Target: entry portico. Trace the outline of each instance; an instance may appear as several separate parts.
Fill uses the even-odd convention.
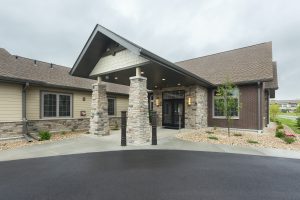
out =
[[[98,79],[98,83],[93,86],[92,110],[90,124],[90,132],[100,135],[106,135],[109,131],[107,120],[107,104],[105,91],[105,87],[102,81],[126,85],[130,85],[129,102],[127,124],[128,141],[132,144],[141,144],[150,141],[150,133],[148,96],[151,96],[150,107],[157,112],[158,124],[169,127],[179,126],[189,128],[198,128],[207,126],[207,88],[212,87],[213,84],[174,64],[148,51],[101,26],[97,25],[82,51],[70,73],[73,75],[87,78]]]

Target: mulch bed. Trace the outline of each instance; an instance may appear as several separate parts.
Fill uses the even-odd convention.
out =
[[[0,151],[2,150],[6,150],[16,148],[27,146],[30,146],[40,144],[50,143],[54,141],[65,140],[67,139],[79,137],[80,135],[85,134],[82,132],[65,132],[64,134],[60,133],[56,133],[52,134],[50,140],[41,141],[33,140],[32,142],[28,142],[28,141],[24,139],[10,140],[0,141]]]
[[[281,149],[296,150],[300,150],[300,138],[298,134],[294,134],[296,140],[294,143],[290,144],[285,143],[282,139],[275,137],[275,126],[270,128],[266,128],[263,133],[252,132],[232,130],[230,138],[228,137],[227,130],[223,129],[205,128],[198,130],[187,132],[180,133],[175,136],[178,138],[184,140],[195,142],[200,142],[216,144],[224,144],[236,146],[250,146]]]

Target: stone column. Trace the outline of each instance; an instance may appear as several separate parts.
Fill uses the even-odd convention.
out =
[[[186,98],[185,111],[185,127],[188,128],[196,129],[203,128],[207,127],[207,119],[208,121],[207,114],[207,89],[203,87],[199,86],[192,86],[186,89],[186,97],[191,97],[192,101],[192,104],[190,105],[187,104],[187,100]]]
[[[130,82],[129,103],[127,121],[127,128],[128,142],[131,144],[141,144],[145,143],[150,142],[150,131],[149,116],[148,105],[147,82],[147,78],[140,76],[138,72],[136,77],[130,77]]]
[[[108,102],[106,94],[106,85],[99,80],[98,81],[98,82],[94,84],[93,85],[92,102],[91,107],[90,128],[89,132],[92,134],[99,135],[108,135],[109,133],[109,129],[108,108]]]
[[[207,103],[207,89],[203,87],[199,86],[196,86],[195,90],[196,102],[196,116],[195,125],[196,129],[203,128],[207,127],[207,122],[208,118],[207,114],[208,110]]]

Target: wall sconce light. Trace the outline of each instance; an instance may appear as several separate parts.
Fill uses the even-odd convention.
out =
[[[190,106],[192,105],[192,99],[189,95],[187,103],[189,107]]]
[[[158,107],[160,105],[160,101],[158,97],[155,99],[155,105]]]

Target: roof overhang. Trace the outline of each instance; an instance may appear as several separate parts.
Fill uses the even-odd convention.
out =
[[[145,76],[148,80],[148,89],[153,89],[159,87],[170,87],[180,85],[189,85],[198,84],[207,87],[212,87],[213,84],[165,59],[148,51],[141,47],[116,34],[105,28],[97,24],[92,33],[80,54],[70,72],[71,75],[76,76],[95,79],[96,75],[90,76],[90,75],[93,70],[102,56],[106,54],[108,49],[113,43],[125,48],[137,56],[147,59],[149,62],[146,63],[140,66]],[[128,67],[106,72],[98,75],[102,77],[104,81],[109,82],[126,85],[129,85],[129,77],[134,76],[136,66],[133,65]]]

